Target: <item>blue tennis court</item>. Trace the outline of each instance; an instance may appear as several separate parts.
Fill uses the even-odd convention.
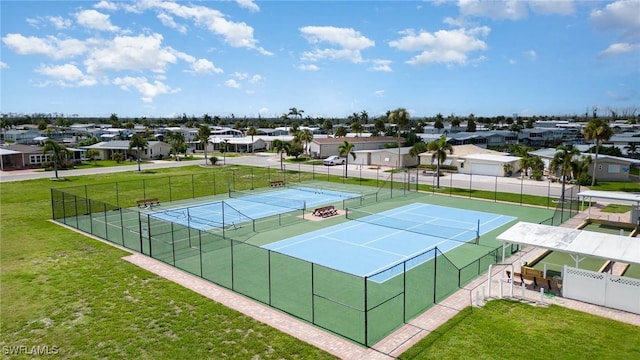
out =
[[[516,217],[420,203],[415,203],[378,214],[371,214],[350,209],[347,211],[355,220],[290,238],[263,246],[265,248],[331,268],[362,277],[374,274],[425,252],[437,246],[443,253],[465,243],[472,243],[481,235],[513,221]],[[412,261],[414,266],[427,260],[418,258]]]
[[[167,208],[155,207],[147,212],[151,217],[176,223],[204,231],[285,213],[338,202],[347,199],[361,197],[360,194],[318,188],[304,187],[298,187],[258,193],[246,192],[231,192],[231,198],[204,204]]]

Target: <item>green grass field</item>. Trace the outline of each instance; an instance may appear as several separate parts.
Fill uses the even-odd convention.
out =
[[[609,320],[557,306],[541,307],[505,300],[496,300],[488,303],[483,308],[467,308],[400,356],[402,360],[415,359],[526,359],[530,360],[563,359],[640,359],[640,327]]]
[[[176,169],[156,170],[154,174],[123,173],[76,178],[70,177],[65,181],[39,180],[2,184],[0,191],[2,227],[0,331],[2,335],[1,346],[56,346],[62,358],[230,358],[301,359],[333,357],[325,352],[135,266],[121,259],[127,253],[59,226],[51,222],[50,188],[71,185],[79,185],[118,181],[136,178],[198,172],[198,167]]]
[[[190,167],[67,178],[63,181],[37,180],[2,184],[0,188],[1,248],[1,295],[0,320],[1,346],[56,346],[62,358],[216,358],[312,359],[334,358],[327,353],[137,267],[121,259],[127,253],[54,224],[48,220],[51,216],[50,187],[106,183],[194,173],[213,170]],[[406,353],[407,358],[426,358],[439,354],[438,358],[509,358],[503,350],[506,345],[520,350],[513,357],[521,358],[524,350],[528,357],[536,358],[537,354],[522,349],[523,340],[518,323],[524,321],[531,328],[546,334],[554,333],[554,339],[565,344],[584,341],[584,333],[564,331],[556,333],[557,314],[541,315],[535,307],[527,307],[517,311],[499,309],[487,315],[492,321],[477,319],[477,326],[464,326],[462,335],[452,331],[452,336],[467,339],[480,339],[487,334],[500,334],[499,341],[474,348],[455,347],[456,353],[445,353],[451,345],[430,340],[429,350],[425,352],[421,343]],[[589,336],[589,344],[601,353],[608,351],[623,358],[638,358],[639,343],[627,339],[639,339],[638,329],[593,316],[561,309],[570,313],[570,317],[598,326]],[[584,350],[565,346],[559,354],[566,354],[565,358],[584,358]],[[435,333],[446,335],[460,320],[455,320]],[[552,354],[545,349],[538,354],[548,357]],[[256,177],[265,175],[256,170]]]

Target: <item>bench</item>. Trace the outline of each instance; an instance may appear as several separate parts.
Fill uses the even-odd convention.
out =
[[[513,278],[519,278],[521,284],[525,284],[524,280],[534,281],[533,282],[534,289],[544,286],[546,282],[547,287],[545,288],[550,291],[554,290],[554,284],[555,286],[555,290],[559,291],[561,288],[561,283],[559,280],[551,278],[545,278],[542,270],[539,270],[528,267],[523,266],[520,273],[514,271]],[[511,274],[507,269],[506,274],[508,278],[508,281],[513,281]]]
[[[280,180],[276,180],[274,181],[270,181],[270,186],[273,187],[280,187],[285,185],[284,181]]]
[[[332,205],[328,205],[330,206],[326,206],[318,208],[317,208],[313,211],[312,215],[316,216],[327,217],[335,215],[338,213],[334,206]]]
[[[150,207],[153,205],[159,205],[160,203],[158,198],[151,198],[147,199],[137,200],[137,205],[139,208],[142,207]]]

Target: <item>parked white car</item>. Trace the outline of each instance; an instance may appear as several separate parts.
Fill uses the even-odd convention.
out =
[[[323,164],[327,166],[340,165],[345,164],[345,158],[343,158],[336,156],[330,156],[323,160]]]

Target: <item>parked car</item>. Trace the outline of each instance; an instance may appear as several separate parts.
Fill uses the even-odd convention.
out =
[[[345,158],[342,158],[338,156],[330,156],[323,160],[323,164],[327,166],[340,165],[345,164]]]

